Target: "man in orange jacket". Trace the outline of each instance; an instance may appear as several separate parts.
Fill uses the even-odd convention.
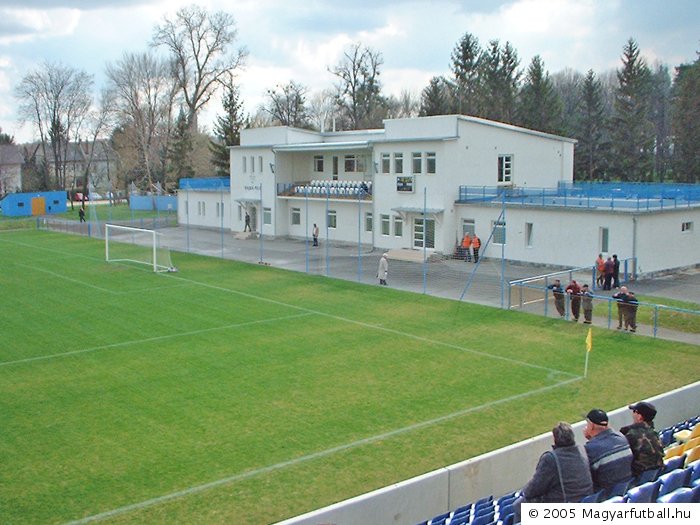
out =
[[[472,244],[472,240],[469,233],[465,232],[461,245],[463,254],[466,261],[471,261],[471,257],[470,248]]]
[[[471,242],[473,250],[474,256],[474,262],[477,263],[479,259],[479,251],[481,244],[479,237],[475,234],[474,234],[472,238],[472,242]]]

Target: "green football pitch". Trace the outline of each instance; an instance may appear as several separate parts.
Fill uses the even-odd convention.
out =
[[[104,244],[97,240],[38,231],[3,231],[0,240],[0,522],[16,524],[115,523],[271,523],[414,476],[547,431],[559,420],[578,421],[593,405],[609,409],[695,381],[700,367],[700,347],[594,329],[588,377],[583,379],[586,328],[576,324],[267,267],[173,252],[177,273],[154,273],[145,266],[104,263]]]

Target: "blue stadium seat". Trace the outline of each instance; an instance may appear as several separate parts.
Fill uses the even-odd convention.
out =
[[[493,514],[488,514],[486,515],[478,516],[474,518],[471,522],[471,525],[490,525],[494,523],[494,518]]]
[[[685,461],[685,454],[681,454],[683,455],[678,456],[665,460],[661,475],[666,474],[676,469],[683,468]]]
[[[692,489],[692,493],[693,493],[691,502],[694,503],[700,503],[700,484],[695,486]]]
[[[655,481],[658,477],[662,469],[656,468],[658,469],[652,469],[644,471],[637,476],[633,482],[634,486],[637,486],[651,481]]]
[[[513,525],[514,521],[514,514],[509,514],[503,519],[502,524],[503,525]]]
[[[663,429],[664,430],[660,431],[659,436],[662,446],[665,448],[669,446],[673,440],[674,429],[671,427]]]
[[[603,503],[625,503],[625,497],[623,496],[614,496],[612,497],[607,499],[602,502]]]
[[[686,487],[681,487],[673,491],[657,498],[657,503],[691,503],[692,498],[693,494],[693,489]]]
[[[622,496],[625,494],[632,484],[633,479],[630,479],[625,481],[617,483],[612,487],[606,491],[604,499],[608,499],[615,496]]]
[[[650,482],[629,489],[625,496],[627,503],[652,503],[656,501],[660,485],[660,481],[656,481]]]
[[[458,517],[454,518],[450,521],[450,525],[465,525],[469,524],[470,517],[469,514],[463,514]]]
[[[605,490],[601,488],[601,490],[589,495],[588,495],[581,499],[580,503],[596,503],[601,502],[605,494]]]
[[[688,486],[693,487],[700,485],[700,460],[692,463],[685,468],[690,472],[689,477],[687,484]]]
[[[678,488],[685,486],[691,473],[689,470],[683,469],[677,469],[659,477],[658,481],[661,485],[657,495],[657,499],[672,492]]]
[[[434,517],[430,520],[430,525],[444,525],[447,519],[450,515],[450,513],[445,513]]]

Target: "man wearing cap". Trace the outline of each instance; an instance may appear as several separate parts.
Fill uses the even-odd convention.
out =
[[[565,292],[563,288],[559,279],[555,279],[553,283],[547,286],[547,288],[551,289],[553,293],[555,306],[558,313],[561,318],[564,318],[565,314]]]
[[[592,409],[586,416],[587,424],[584,430],[584,435],[588,441],[585,445],[595,492],[602,489],[609,490],[618,483],[632,479],[631,463],[634,457],[626,438],[620,432],[616,431],[608,426],[608,417],[606,412],[600,409]]]
[[[634,424],[620,428],[620,432],[625,436],[633,453],[632,472],[634,476],[638,476],[643,472],[647,470],[659,469],[663,467],[664,450],[657,433],[654,429],[653,420],[657,412],[653,404],[643,401],[628,406],[631,411]]]

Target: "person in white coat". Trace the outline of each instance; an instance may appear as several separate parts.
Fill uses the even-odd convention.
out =
[[[379,284],[385,286],[387,285],[388,265],[388,254],[384,253],[380,259],[379,264],[377,276],[379,280]]]

